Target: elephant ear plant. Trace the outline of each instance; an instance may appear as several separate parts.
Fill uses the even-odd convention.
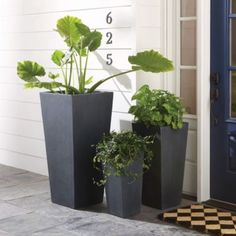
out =
[[[173,66],[171,61],[164,57],[159,53],[153,50],[141,52],[134,56],[130,56],[128,59],[132,66],[130,70],[116,74],[100,80],[89,87],[88,87],[92,82],[93,77],[88,77],[87,72],[89,59],[89,55],[94,52],[100,47],[102,39],[102,34],[96,30],[92,30],[76,17],[70,16],[66,16],[66,17],[59,19],[57,23],[56,30],[63,39],[67,46],[67,50],[55,50],[51,57],[52,62],[59,68],[61,72],[60,74],[56,74],[49,72],[48,76],[51,81],[47,82],[38,79],[46,75],[45,69],[42,66],[35,62],[29,61],[18,62],[17,73],[20,78],[26,82],[25,87],[28,88],[43,88],[52,92],[59,91],[64,92],[67,94],[77,94],[92,93],[103,83],[115,77],[125,74],[141,70],[143,71],[157,73],[173,70]],[[63,84],[57,80],[62,76],[64,81]],[[72,74],[74,69],[76,70],[76,75]],[[78,86],[73,85],[77,82]]]

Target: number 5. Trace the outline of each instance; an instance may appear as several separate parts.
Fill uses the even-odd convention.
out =
[[[106,64],[108,65],[112,65],[113,62],[112,55],[110,52],[108,55],[107,53],[107,59]]]

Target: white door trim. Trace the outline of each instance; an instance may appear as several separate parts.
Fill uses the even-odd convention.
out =
[[[204,201],[210,199],[210,29],[210,19],[211,5],[210,0],[197,0],[197,12],[198,16],[197,21],[197,35],[198,51],[197,62],[198,66],[197,85],[197,91],[198,103],[197,107],[198,121],[198,161],[198,168],[197,175],[198,173],[197,193],[198,201]]]

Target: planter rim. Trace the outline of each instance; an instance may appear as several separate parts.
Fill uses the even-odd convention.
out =
[[[56,95],[68,97],[74,97],[85,96],[102,94],[113,93],[112,91],[96,91],[92,93],[76,94],[64,94],[56,92],[54,93],[47,91],[43,92],[40,92],[40,94],[45,94]]]
[[[151,128],[171,128],[171,129],[176,131],[181,129],[172,129],[171,126],[165,126],[153,125],[148,126]],[[147,127],[143,122],[139,122],[139,121],[132,120],[132,124],[141,124],[145,126],[146,127]],[[189,122],[185,122],[185,120],[183,123],[184,125],[189,124]]]

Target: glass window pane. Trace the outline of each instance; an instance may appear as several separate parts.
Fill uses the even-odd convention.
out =
[[[231,53],[231,66],[236,66],[236,19],[232,19],[231,22],[231,47],[230,51],[231,49],[230,55]]]
[[[231,117],[236,118],[236,73],[235,71],[231,73]]]
[[[195,66],[196,64],[196,22],[194,21],[182,21],[181,24],[181,65],[186,65]]]
[[[236,0],[231,0],[231,13],[236,13]]]
[[[196,16],[196,0],[181,0],[181,17],[191,17]]]
[[[187,113],[196,115],[196,70],[192,70],[182,69],[180,73],[181,78],[180,79],[180,96],[185,107]]]

